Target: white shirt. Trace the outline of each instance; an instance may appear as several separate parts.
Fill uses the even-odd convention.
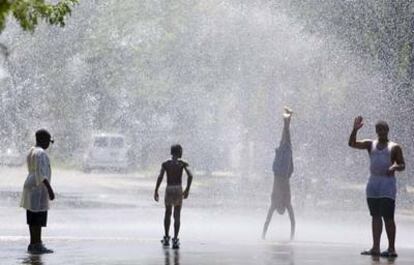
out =
[[[37,147],[32,147],[29,152],[27,157],[28,175],[24,184],[22,196],[20,206],[24,208],[33,212],[38,212],[47,211],[49,208],[49,196],[48,191],[46,187],[43,182],[46,178],[50,184],[51,178],[51,173],[50,162],[47,154],[43,148]]]

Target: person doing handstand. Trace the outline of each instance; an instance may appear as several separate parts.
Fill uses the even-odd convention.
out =
[[[283,113],[284,126],[279,146],[275,151],[275,156],[273,164],[274,181],[273,186],[273,190],[271,196],[271,203],[263,229],[262,237],[264,240],[275,209],[282,216],[287,208],[291,224],[291,229],[290,238],[293,239],[295,234],[295,220],[293,208],[291,203],[290,178],[294,169],[293,164],[290,131],[290,121],[293,113],[291,109],[285,107],[284,114]]]

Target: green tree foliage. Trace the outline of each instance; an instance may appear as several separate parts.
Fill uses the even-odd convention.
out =
[[[4,30],[8,15],[12,14],[13,16],[24,30],[33,32],[41,19],[52,25],[65,26],[65,17],[71,13],[71,9],[73,5],[79,2],[79,0],[62,0],[55,4],[47,3],[43,0],[0,0],[0,33]]]

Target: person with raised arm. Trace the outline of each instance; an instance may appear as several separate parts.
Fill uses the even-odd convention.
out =
[[[394,219],[396,193],[397,192],[395,172],[405,170],[405,164],[402,149],[400,145],[389,140],[388,136],[389,130],[388,124],[384,121],[378,121],[375,126],[377,139],[373,140],[368,139],[362,140],[357,140],[357,133],[363,126],[363,118],[359,116],[355,118],[353,128],[348,143],[350,147],[367,151],[370,159],[370,176],[366,188],[366,194],[368,206],[372,220],[372,234],[373,244],[371,249],[361,252],[361,255],[365,255],[391,257],[397,257],[395,246],[396,227]],[[388,250],[380,252],[380,241],[384,222],[388,241]]]

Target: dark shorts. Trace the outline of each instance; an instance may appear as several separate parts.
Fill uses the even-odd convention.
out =
[[[383,217],[389,219],[394,219],[395,206],[395,202],[393,199],[387,198],[367,198],[368,205],[371,216],[376,217]]]
[[[182,186],[180,185],[172,185],[166,187],[165,196],[165,205],[168,206],[181,206],[183,201],[183,193]]]
[[[47,211],[41,212],[34,212],[27,210],[26,214],[27,224],[30,226],[37,226],[46,227],[47,225]]]

